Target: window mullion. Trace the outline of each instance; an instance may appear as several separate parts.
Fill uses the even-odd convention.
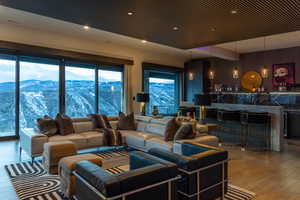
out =
[[[59,112],[61,113],[65,113],[65,97],[66,99],[65,94],[66,96],[65,87],[65,63],[64,59],[62,59],[59,66]]]
[[[96,105],[95,109],[96,113],[99,113],[99,75],[98,77],[99,73],[99,69],[98,66],[96,66],[95,71],[95,107]]]
[[[19,138],[20,132],[20,56],[18,56],[16,57],[15,74],[15,96],[16,94],[15,99],[15,131],[17,138]]]

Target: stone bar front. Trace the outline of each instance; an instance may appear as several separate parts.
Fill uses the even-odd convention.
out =
[[[209,107],[213,108],[226,110],[233,111],[241,111],[258,112],[263,112],[270,113],[271,115],[271,132],[270,136],[271,148],[272,151],[282,151],[283,149],[284,125],[283,110],[283,106],[259,105],[239,104],[234,104],[218,103],[214,103]]]

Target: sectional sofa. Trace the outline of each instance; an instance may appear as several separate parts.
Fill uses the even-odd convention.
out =
[[[217,137],[206,134],[206,130],[201,126],[197,126],[197,136],[193,139],[188,140],[172,141],[165,142],[164,137],[165,130],[168,119],[155,119],[151,117],[143,116],[135,116],[137,130],[121,130],[124,144],[143,151],[147,151],[152,148],[158,148],[172,152],[180,142],[190,141],[213,146],[217,146],[219,141]],[[84,149],[99,147],[103,146],[104,142],[104,137],[100,130],[94,130],[92,122],[89,118],[73,118],[73,126],[76,133],[64,136],[58,135],[50,137],[40,133],[20,133],[20,156],[23,149],[33,160],[36,157],[41,156],[43,152],[43,145],[48,142],[67,141],[71,141],[76,144],[76,145],[79,150]],[[118,117],[109,117],[109,120],[113,128],[116,128],[118,121]]]

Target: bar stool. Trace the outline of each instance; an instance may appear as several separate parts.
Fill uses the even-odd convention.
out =
[[[207,108],[206,110],[206,114],[205,121],[209,123],[216,123],[218,120],[218,110],[214,108]]]
[[[265,113],[249,112],[243,111],[245,112],[241,112],[241,116],[240,121],[243,128],[242,135],[242,150],[248,149],[265,150],[270,150],[270,134],[271,116],[269,113]],[[262,130],[263,128],[263,131],[259,131]]]
[[[240,115],[240,111],[234,111],[222,110],[218,110],[218,120],[220,123],[219,135],[218,135],[221,142],[222,143],[224,142],[236,145],[240,145],[241,143],[241,134]]]

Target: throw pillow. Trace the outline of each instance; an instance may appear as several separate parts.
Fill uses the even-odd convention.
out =
[[[174,137],[174,141],[178,140],[187,139],[191,139],[195,138],[196,135],[195,134],[193,130],[193,128],[192,124],[182,124],[180,128],[177,131]]]
[[[120,112],[119,114],[119,118],[118,125],[117,125],[119,130],[136,130],[136,127],[134,117],[134,113],[128,114],[130,115],[125,115],[124,113]]]
[[[104,144],[107,146],[121,146],[123,144],[122,141],[122,137],[121,133],[117,130],[113,129],[104,128],[102,129],[104,136]]]
[[[92,119],[94,129],[110,128],[112,128],[108,119],[106,115],[100,114],[92,114],[88,116]]]
[[[50,117],[46,115],[42,118],[38,118],[37,121],[37,125],[39,129],[39,132],[43,134],[49,136],[47,137],[54,136],[56,133],[57,135],[58,130],[57,125],[55,120]]]
[[[62,135],[66,135],[71,134],[75,132],[74,129],[72,121],[72,119],[66,115],[62,114],[57,114],[56,119],[56,120],[58,127],[59,133]]]
[[[167,141],[171,141],[173,140],[177,130],[178,130],[180,126],[178,124],[176,118],[173,118],[167,122],[164,136],[164,140]]]

